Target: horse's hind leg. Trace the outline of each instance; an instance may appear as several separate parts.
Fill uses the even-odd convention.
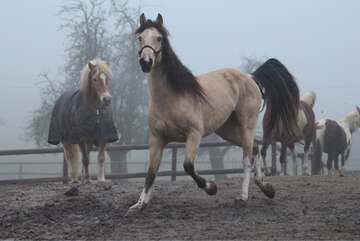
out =
[[[202,135],[198,131],[194,131],[188,135],[186,142],[186,155],[185,160],[183,165],[184,169],[194,180],[197,183],[198,187],[204,189],[207,194],[210,195],[215,195],[217,191],[217,188],[215,183],[211,181],[207,181],[196,172],[194,167],[194,163],[197,153],[198,149],[201,139]]]
[[[104,168],[105,156],[106,143],[101,143],[99,144],[98,153],[98,170],[97,181],[100,182],[105,182],[105,172]]]
[[[327,164],[328,176],[331,176],[333,173],[333,167],[332,169],[333,164],[333,160],[334,156],[333,158],[334,154],[330,152],[328,154]]]
[[[293,163],[293,175],[296,176],[298,175],[298,171],[297,158],[297,154],[296,152],[294,143],[292,143],[288,145],[289,148],[291,152]]]
[[[280,159],[281,169],[281,173],[279,174],[283,175],[287,175],[287,146],[288,146],[286,142],[281,142],[281,150]]]
[[[82,155],[83,170],[82,181],[84,183],[90,183],[89,166],[89,156],[90,152],[88,144],[83,142],[84,143],[79,144]]]
[[[312,140],[310,139],[306,140],[305,138],[304,155],[302,165],[302,175],[310,176],[311,175],[309,159],[309,153],[311,142]],[[313,169],[312,171],[314,171]]]
[[[265,175],[270,175],[270,172],[268,170],[266,159],[267,150],[269,145],[269,143],[268,143],[264,140],[263,139],[263,144],[261,150],[261,157],[263,164]],[[274,171],[271,171],[271,175],[273,172]]]

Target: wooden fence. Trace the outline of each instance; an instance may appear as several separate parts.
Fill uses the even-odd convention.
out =
[[[165,149],[171,149],[171,170],[158,172],[157,176],[170,176],[172,181],[175,181],[177,176],[183,176],[188,175],[183,171],[177,171],[177,157],[178,149],[182,149],[185,148],[185,145],[181,143],[174,143],[166,145]],[[28,155],[51,154],[56,154],[63,153],[63,148],[43,148],[41,149],[22,149],[4,150],[0,150],[0,156],[15,156]],[[30,183],[39,182],[62,181],[67,184],[68,180],[68,171],[67,164],[65,160],[63,160],[63,166],[62,170],[63,174],[61,177],[55,177],[33,178],[10,180],[0,180],[0,184],[15,183]],[[107,147],[107,151],[122,151],[145,150],[149,150],[149,144],[135,144],[133,145],[110,145]],[[233,169],[213,170],[198,170],[199,174],[206,175],[229,174],[236,174],[244,172],[241,168],[231,168]],[[146,176],[146,172],[136,172],[138,173],[116,174],[107,175],[106,178],[111,179],[138,178],[142,178]],[[215,147],[234,146],[230,143],[226,142],[205,142],[200,144],[200,148],[209,147]],[[19,163],[20,173],[22,170],[22,165],[23,164]],[[92,151],[96,151],[96,147],[90,150]]]

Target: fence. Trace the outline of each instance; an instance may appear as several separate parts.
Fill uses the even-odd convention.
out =
[[[17,175],[17,179],[9,180],[0,180],[0,183],[15,183],[38,182],[61,181],[66,182],[68,181],[67,164],[64,159],[61,163],[57,162],[26,162],[28,163],[20,162],[4,162],[0,163],[7,165],[13,164],[18,166],[17,172],[0,173],[4,175]],[[157,176],[170,176],[172,181],[175,181],[177,176],[183,176],[188,175],[183,171],[177,171],[178,155],[179,150],[184,149],[185,145],[178,143],[174,143],[166,146],[165,149],[169,149],[171,153],[170,170],[159,171]],[[54,174],[46,172],[41,173],[37,172],[24,172],[24,165],[37,165],[41,165],[45,164],[52,165],[57,165],[62,164],[62,176],[50,177],[30,178],[22,179],[24,175],[36,174],[44,176]],[[32,155],[55,154],[63,153],[63,148],[45,148],[43,149],[27,149],[5,150],[0,151],[0,156],[17,156]],[[148,150],[149,146],[146,144],[137,144],[135,145],[114,145],[108,146],[107,151],[125,151],[144,150]],[[242,168],[226,168],[228,169],[214,170],[198,170],[199,174],[206,175],[231,174],[237,174],[242,173]],[[118,174],[110,174],[105,176],[109,179],[138,178],[146,177],[146,171],[141,172]],[[233,145],[227,142],[204,142],[206,143],[201,143],[200,148],[229,147],[233,147]],[[96,151],[95,147],[90,151]],[[238,160],[239,163],[240,158]]]

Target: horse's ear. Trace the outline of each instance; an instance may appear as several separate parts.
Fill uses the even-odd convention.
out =
[[[140,17],[140,24],[141,26],[145,24],[146,22],[147,21],[144,13],[142,13]]]
[[[360,114],[360,109],[358,105],[357,107],[356,107],[359,114]]]
[[[156,19],[156,23],[160,25],[163,25],[163,19],[161,14],[159,12]]]
[[[89,66],[90,70],[93,70],[94,69],[96,65],[93,61],[89,61],[88,64],[88,68]]]

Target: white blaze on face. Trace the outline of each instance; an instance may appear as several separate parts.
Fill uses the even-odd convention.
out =
[[[108,90],[108,88],[105,88],[105,91],[101,92],[100,97],[100,101],[103,101],[105,97],[106,98],[111,98],[111,96]],[[100,79],[102,86],[106,86],[107,84],[107,78],[106,74],[102,73],[100,75]]]

